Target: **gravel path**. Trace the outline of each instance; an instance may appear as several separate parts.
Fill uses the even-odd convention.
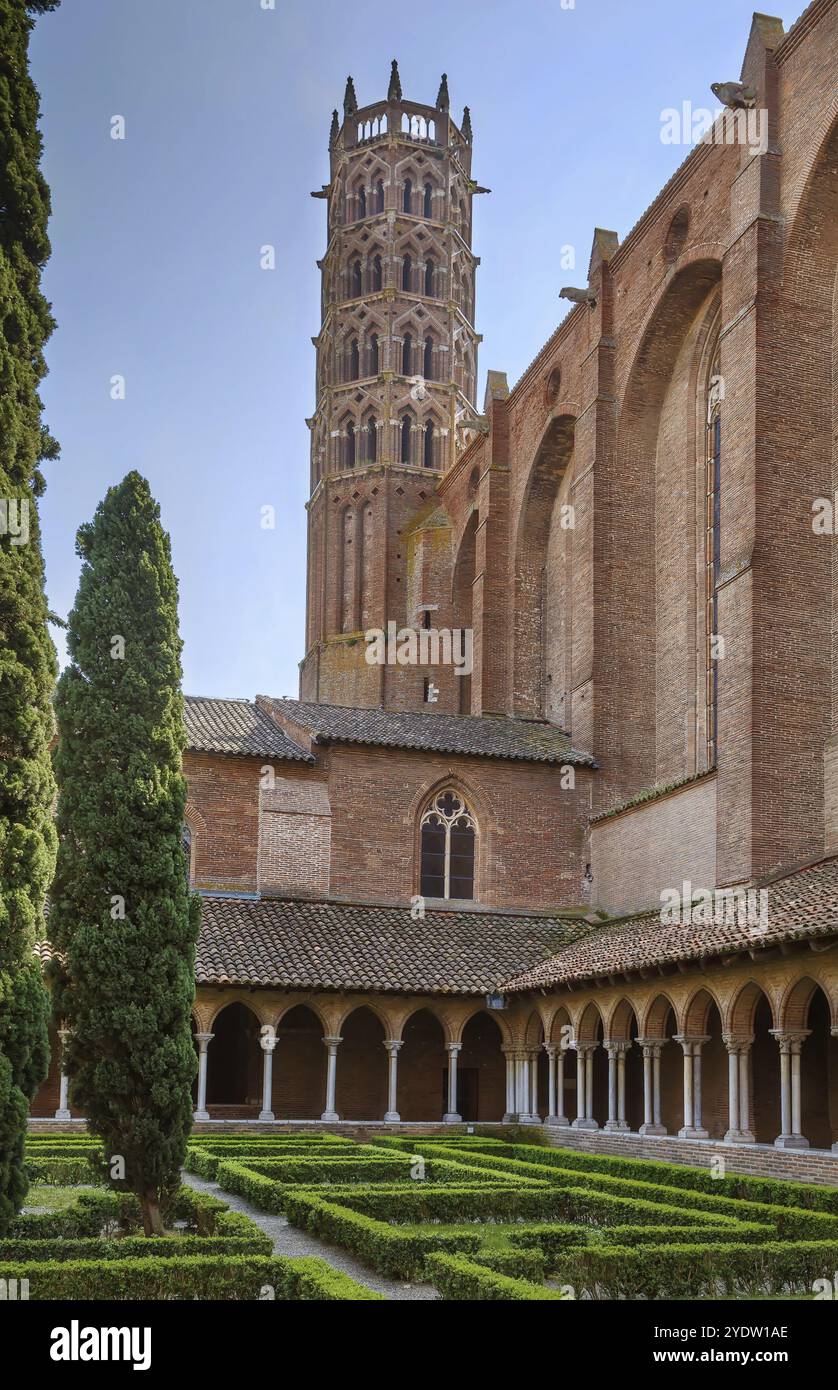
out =
[[[284,1216],[263,1212],[241,1197],[225,1191],[216,1183],[184,1171],[182,1177],[185,1184],[220,1197],[232,1209],[243,1212],[274,1240],[274,1254],[288,1256],[315,1255],[321,1257],[336,1269],[350,1276],[359,1283],[394,1300],[410,1301],[433,1300],[439,1297],[435,1288],[428,1284],[410,1284],[396,1281],[372,1271],[347,1252],[291,1225]]]

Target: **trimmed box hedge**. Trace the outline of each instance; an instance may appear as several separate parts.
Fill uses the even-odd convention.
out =
[[[445,1299],[457,1301],[516,1301],[563,1300],[562,1293],[519,1278],[514,1278],[487,1268],[485,1264],[478,1263],[463,1256],[444,1253],[436,1253],[428,1256],[426,1264],[428,1274]]]
[[[553,1277],[574,1287],[576,1294],[602,1299],[713,1298],[720,1294],[737,1295],[763,1293],[811,1293],[814,1279],[831,1278],[838,1265],[838,1243],[830,1241],[787,1242],[652,1246],[645,1244],[633,1248],[607,1245],[592,1245],[560,1254],[553,1263]]]

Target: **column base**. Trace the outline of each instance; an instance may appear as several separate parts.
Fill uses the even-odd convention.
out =
[[[724,1142],[733,1144],[736,1143],[756,1143],[754,1133],[748,1131],[732,1130],[730,1129],[724,1134]]]
[[[443,1123],[449,1124],[462,1123],[462,1117],[459,1113],[453,1112],[446,1112],[443,1117]]]
[[[208,1121],[210,1117],[207,1110],[196,1110],[193,1114],[193,1121]]]
[[[267,1110],[262,1110],[258,1117],[259,1121],[275,1121],[275,1116],[274,1112]]]
[[[519,1116],[519,1123],[528,1125],[541,1123],[540,1117],[529,1113],[521,1113]]]
[[[603,1127],[603,1130],[609,1132],[629,1132],[630,1127],[627,1121],[623,1120],[608,1120]]]
[[[692,1126],[684,1126],[677,1133],[677,1137],[683,1139],[705,1139],[709,1138],[709,1133],[706,1129]]]
[[[832,1152],[838,1154],[838,1142],[837,1142],[832,1145]]]
[[[784,1134],[777,1137],[774,1142],[774,1147],[782,1149],[807,1149],[809,1146],[809,1142],[804,1136],[797,1134]]]
[[[570,1127],[570,1122],[568,1118],[564,1116],[548,1115],[545,1120],[545,1124],[552,1127]]]
[[[668,1132],[664,1126],[660,1124],[651,1123],[647,1124],[645,1123],[640,1126],[638,1133],[642,1136],[666,1136]]]
[[[505,1112],[502,1118],[502,1123],[505,1124],[516,1123],[518,1120],[518,1115],[514,1112]]]
[[[578,1118],[573,1120],[570,1127],[577,1129],[588,1130],[597,1130],[601,1127],[593,1118]]]
[[[341,1119],[337,1112],[327,1110],[322,1113],[320,1119],[327,1122],[337,1122]]]
[[[69,1121],[72,1117],[69,1109],[57,1109],[54,1115],[54,1119],[60,1121]]]
[[[383,1118],[383,1122],[388,1123],[401,1123],[401,1118],[399,1112],[395,1111],[387,1111]]]

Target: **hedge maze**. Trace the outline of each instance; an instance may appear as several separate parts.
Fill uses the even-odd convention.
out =
[[[193,1299],[365,1300],[382,1298],[329,1263],[329,1246],[345,1249],[370,1270],[394,1280],[432,1283],[447,1300],[689,1299],[766,1296],[815,1297],[816,1281],[832,1281],[838,1266],[838,1189],[736,1175],[715,1178],[708,1169],[602,1156],[476,1136],[420,1138],[382,1137],[364,1145],[332,1134],[230,1134],[193,1136],[187,1155],[187,1169],[323,1240],[323,1257],[276,1257],[271,1238],[250,1218],[212,1194],[182,1186],[173,1205],[165,1238],[144,1238],[134,1197],[108,1187],[96,1141],[88,1136],[31,1137],[26,1153],[33,1185],[30,1205],[52,1194],[64,1204],[21,1215],[0,1244],[0,1279],[11,1297],[26,1279],[29,1299]]]
[[[838,1265],[838,1189],[735,1175],[717,1177],[703,1169],[588,1154],[475,1136],[414,1139],[384,1136],[364,1145],[336,1136],[255,1137],[242,1134],[193,1138],[186,1166],[266,1211],[285,1214],[289,1222],[349,1251],[371,1269],[398,1280],[430,1280],[444,1299],[489,1300],[752,1297],[756,1295],[812,1296],[816,1280],[831,1279]]]
[[[251,1299],[308,1300],[380,1299],[379,1295],[360,1285],[317,1257],[275,1257],[272,1240],[246,1215],[230,1210],[223,1200],[185,1186],[180,1189],[168,1215],[169,1235],[150,1238],[142,1236],[139,1207],[133,1195],[106,1188],[99,1147],[93,1138],[29,1138],[27,1160],[32,1183],[27,1203],[37,1207],[39,1190],[71,1187],[70,1201],[56,1209],[21,1214],[0,1244],[0,1294],[8,1298],[87,1300]]]

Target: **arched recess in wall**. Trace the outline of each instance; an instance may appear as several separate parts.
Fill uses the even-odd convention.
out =
[[[473,631],[473,589],[476,572],[476,535],[479,519],[478,509],[474,508],[466,525],[457,554],[453,572],[452,585],[453,627]],[[472,675],[456,677],[459,690],[459,713],[466,714],[471,713]]]
[[[782,528],[783,545],[765,546],[765,580],[772,593],[805,593],[806,623],[792,622],[783,645],[781,605],[766,600],[760,617],[766,650],[783,652],[781,667],[768,666],[764,678],[764,711],[756,737],[766,748],[780,727],[788,728],[789,745],[802,775],[799,786],[786,758],[775,759],[765,772],[763,804],[771,807],[781,795],[784,808],[784,854],[789,862],[808,854],[820,815],[813,822],[812,805],[831,804],[836,774],[828,771],[830,786],[822,787],[824,740],[838,731],[838,560],[836,556],[834,500],[838,482],[838,120],[834,120],[814,158],[788,237],[781,296],[779,329],[760,361],[770,399],[791,403],[791,409],[779,409],[773,418],[778,431],[775,448],[766,448],[756,487],[770,536]],[[827,851],[833,853],[838,829],[833,819],[825,826]],[[817,513],[826,520],[825,534],[812,534]],[[816,498],[828,499],[829,509],[812,508]]]
[[[341,517],[341,534],[342,540],[341,563],[342,567],[341,578],[341,632],[353,632],[356,627],[356,607],[355,603],[357,550],[356,541],[356,510],[351,504],[344,507]]]
[[[598,470],[598,511],[608,522],[601,527],[600,581],[602,625],[597,700],[604,721],[599,734],[619,755],[618,762],[627,785],[647,785],[660,776],[674,778],[695,771],[696,652],[704,650],[703,615],[696,614],[695,549],[701,499],[696,478],[696,459],[704,444],[698,438],[699,364],[721,272],[719,261],[703,257],[686,265],[672,279],[648,321],[628,377],[622,401],[614,463]],[[677,627],[687,640],[664,649],[663,634]],[[666,552],[656,538],[666,536]],[[679,667],[672,653],[677,646]]]
[[[560,486],[572,462],[575,420],[563,414],[549,421],[531,466],[518,524],[515,554],[514,633],[514,714],[526,717],[542,717],[552,704],[546,695],[547,675],[554,676],[552,666],[557,663],[562,621],[566,621],[566,597],[562,576],[546,572],[552,526],[561,527],[561,516],[556,509]]]
[[[373,625],[373,571],[374,517],[372,503],[368,499],[359,505],[360,540],[360,628],[365,631]]]

